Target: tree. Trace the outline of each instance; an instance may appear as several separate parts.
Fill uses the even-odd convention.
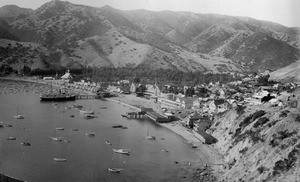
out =
[[[186,91],[186,95],[185,93],[186,97],[192,97],[195,93],[195,91],[193,87],[189,87]]]
[[[140,79],[141,78],[138,77],[134,78],[134,83],[140,83]]]

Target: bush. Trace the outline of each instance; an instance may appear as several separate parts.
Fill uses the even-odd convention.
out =
[[[300,122],[300,114],[298,114],[295,119],[296,122]]]
[[[287,114],[291,111],[287,110],[283,110],[283,112],[282,110],[279,116],[280,117],[287,117]]]
[[[269,119],[265,117],[261,117],[261,119],[260,117],[256,123],[254,123],[253,127],[256,128],[262,125],[263,125],[269,121]]]
[[[289,130],[285,130],[283,131],[279,131],[276,135],[275,133],[272,137],[274,138],[271,140],[270,139],[269,145],[272,145],[270,146],[275,147],[279,145],[280,141],[281,141],[292,136],[297,133],[296,131],[290,132],[287,131]],[[283,145],[282,147],[284,147]]]
[[[264,142],[262,141],[264,141],[261,136],[259,132],[250,130],[248,130],[243,133],[238,135],[233,142],[235,144],[247,138],[247,137],[251,138],[249,139],[252,140],[254,144],[260,141]]]
[[[257,171],[261,174],[266,170],[268,169],[263,166],[262,166],[258,168],[257,167]]]
[[[288,157],[286,159],[280,160],[276,162],[274,167],[273,168],[273,176],[277,175],[278,173],[279,175],[281,171],[288,171],[293,167],[297,160],[297,158],[299,154],[299,150],[296,148],[294,148],[288,155]]]
[[[244,154],[247,152],[248,148],[249,147],[247,147],[243,148],[243,149],[239,151],[239,153]]]
[[[246,112],[244,111],[246,107],[247,106],[239,105],[236,107],[236,111],[238,115],[242,115],[242,114]]]
[[[256,112],[252,114],[251,114],[244,119],[239,125],[240,127],[244,128],[248,125],[254,121],[258,118],[266,114],[266,112],[262,110],[260,110]]]

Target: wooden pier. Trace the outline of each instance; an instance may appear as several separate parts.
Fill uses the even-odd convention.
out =
[[[76,94],[76,100],[79,99],[96,99],[97,97],[98,96],[94,94],[92,95],[88,95],[84,94],[82,95],[78,94],[77,96]]]

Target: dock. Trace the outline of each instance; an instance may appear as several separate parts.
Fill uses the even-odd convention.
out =
[[[82,94],[77,94],[76,96],[76,100],[81,99],[96,99],[97,97],[97,95],[95,94],[84,94],[80,95]]]
[[[159,123],[164,123],[172,121],[172,118],[161,114],[157,113],[154,111],[147,111],[145,115],[152,120],[153,120]]]

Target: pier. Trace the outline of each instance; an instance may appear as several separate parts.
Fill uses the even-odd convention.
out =
[[[79,94],[77,95],[76,96],[76,100],[79,99],[96,99],[97,97],[97,95],[93,94],[87,95],[89,94],[82,94],[84,95]]]
[[[165,116],[161,114],[157,113],[153,111],[147,111],[145,115],[149,118],[159,123],[164,123],[172,121],[172,118]]]

